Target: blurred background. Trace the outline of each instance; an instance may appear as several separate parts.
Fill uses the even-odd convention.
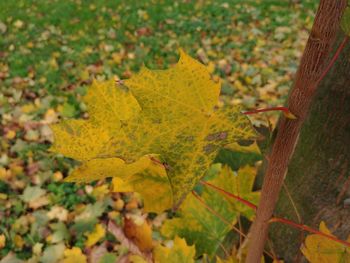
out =
[[[117,1],[97,0],[32,0],[10,1],[0,0],[0,248],[0,262],[15,262],[29,259],[34,262],[57,262],[66,247],[80,248],[87,256],[91,250],[87,244],[88,233],[98,223],[104,224],[108,218],[121,218],[123,212],[128,211],[142,217],[138,195],[110,193],[109,183],[101,182],[82,186],[60,182],[74,166],[74,161],[46,152],[52,141],[52,135],[48,125],[61,119],[83,117],[87,107],[80,101],[92,79],[128,78],[144,64],[153,69],[166,68],[177,61],[179,47],[209,67],[215,77],[223,79],[222,92],[222,103],[242,104],[246,109],[283,105],[309,33],[317,6],[317,0],[294,1],[278,0],[245,1],[241,0],[176,1],[172,0],[152,1],[121,0]],[[273,113],[253,118],[254,124],[274,127],[278,116]],[[116,244],[108,233],[98,240],[110,241],[109,251],[117,256],[125,253],[125,248]],[[157,240],[157,230],[153,234]]]

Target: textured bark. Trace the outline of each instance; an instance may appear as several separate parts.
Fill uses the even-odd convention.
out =
[[[350,232],[350,207],[346,207],[345,200],[350,197],[350,45],[346,45],[335,65],[322,82],[317,91],[316,96],[312,103],[309,116],[303,125],[295,152],[289,166],[285,183],[300,215],[303,223],[317,229],[321,219],[342,239],[346,240]],[[301,232],[284,225],[274,223],[271,227],[271,236],[274,241],[276,253],[283,256],[286,262],[295,262],[301,259],[300,249],[302,238]],[[298,222],[296,214],[285,190],[280,197],[277,208],[278,214]],[[336,47],[345,36],[339,33]],[[290,239],[294,242],[285,242]]]
[[[300,63],[295,82],[288,99],[288,106],[291,112],[299,118],[296,120],[290,120],[283,117],[278,127],[278,131],[271,152],[267,158],[268,162],[263,183],[260,202],[258,206],[256,218],[250,230],[249,235],[250,243],[246,262],[251,263],[259,262],[262,254],[267,237],[269,221],[274,211],[285,176],[288,170],[288,165],[298,141],[300,131],[302,126],[308,115],[309,109],[318,85],[319,80],[326,68],[329,61],[339,28],[339,24],[342,13],[346,6],[346,0],[321,0],[315,19],[314,24]]]

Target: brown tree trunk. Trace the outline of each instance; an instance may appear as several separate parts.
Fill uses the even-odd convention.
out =
[[[310,113],[303,125],[295,152],[288,168],[285,183],[299,213],[303,223],[317,229],[321,220],[325,221],[338,237],[346,240],[350,232],[350,208],[348,203],[350,195],[350,45],[346,45],[332,69],[326,76],[319,87],[310,108]],[[296,262],[298,258],[301,258],[300,251],[302,236],[301,232],[284,225],[274,223],[271,227],[270,235],[274,241],[276,253],[283,256],[286,262]],[[278,215],[286,217],[298,222],[298,218],[286,191],[282,191],[277,207]],[[335,47],[345,38],[344,34],[339,32]]]
[[[268,162],[261,193],[261,198],[258,206],[256,218],[249,232],[249,248],[246,262],[251,263],[260,262],[261,255],[267,238],[269,221],[274,211],[284,179],[287,173],[289,162],[293,154],[299,138],[301,128],[308,115],[310,106],[312,102],[320,80],[330,61],[330,57],[339,29],[340,18],[346,6],[346,0],[321,0],[310,36],[304,51],[293,88],[288,99],[288,106],[291,112],[298,117],[296,120],[290,120],[283,117],[278,127],[278,131],[271,152],[267,158]]]

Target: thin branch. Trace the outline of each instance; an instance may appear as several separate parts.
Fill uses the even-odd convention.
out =
[[[334,236],[330,235],[314,229],[306,225],[299,224],[284,218],[274,217],[268,222],[280,222],[293,227],[297,229],[299,229],[312,233],[319,235],[332,240],[345,246],[350,247],[350,243],[346,241],[342,240],[339,239]]]

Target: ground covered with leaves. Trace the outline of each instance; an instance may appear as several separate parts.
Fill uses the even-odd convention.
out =
[[[172,228],[184,225],[174,219],[164,221],[172,213],[144,214],[142,200],[138,194],[115,193],[109,179],[82,185],[62,181],[76,165],[75,161],[47,151],[54,139],[49,125],[62,119],[86,117],[86,105],[82,100],[93,79],[102,80],[112,78],[127,79],[137,72],[143,64],[152,69],[166,68],[178,61],[180,48],[206,65],[215,79],[222,78],[221,97],[222,104],[240,104],[246,109],[283,105],[309,32],[316,7],[316,1],[247,1],[160,1],[91,1],[87,3],[78,0],[56,1],[0,1],[0,150],[0,258],[3,263],[15,258],[32,262],[55,262],[63,259],[67,262],[84,262],[88,259],[92,262],[112,262],[125,260],[127,252],[146,252],[154,247],[156,242],[166,240],[165,232],[169,234]],[[261,159],[261,155],[222,151],[216,161],[227,164],[235,171],[247,164],[254,165]],[[252,119],[255,125],[270,128],[275,126],[278,115],[273,113]],[[175,239],[174,245],[183,246],[183,239]],[[225,242],[221,242],[220,248],[225,252]],[[132,240],[136,248],[129,244],[127,240]],[[107,225],[109,220],[113,221],[114,225]],[[156,251],[167,249],[157,247]],[[190,248],[188,254],[194,253]],[[249,211],[245,212],[250,217]]]

